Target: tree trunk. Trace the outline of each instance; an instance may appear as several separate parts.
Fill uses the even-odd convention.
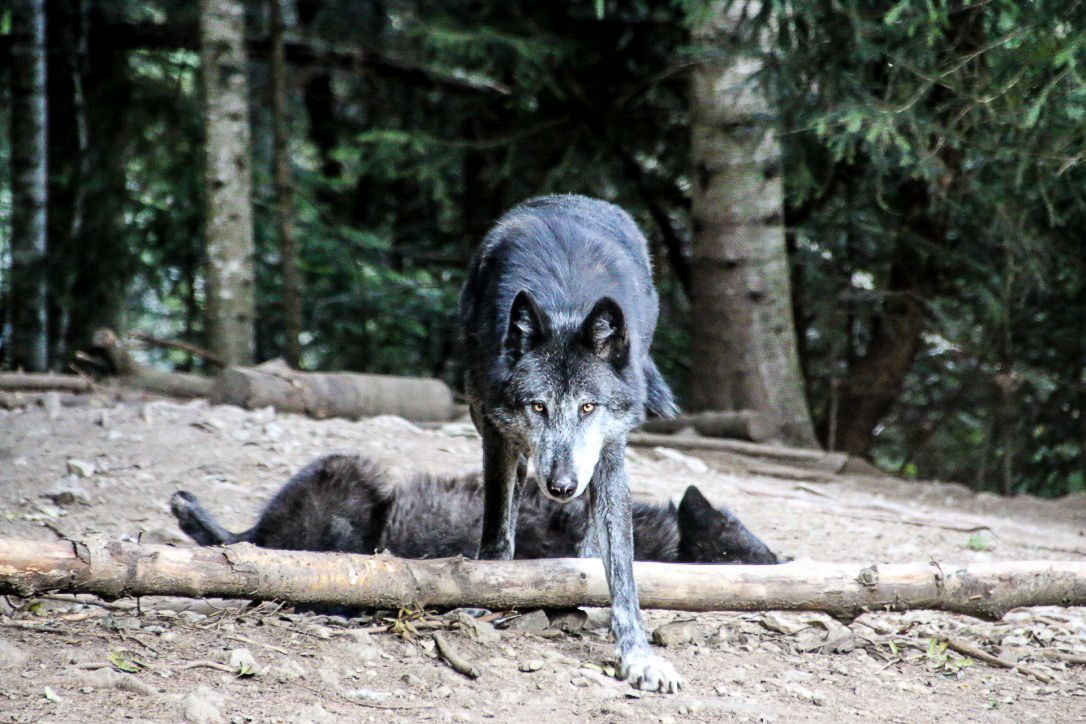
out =
[[[11,185],[12,201],[10,306],[12,310],[12,362],[14,367],[34,371],[44,371],[48,365],[45,274],[47,181],[45,17],[44,0],[14,0],[11,7]]]
[[[297,247],[293,223],[293,187],[290,168],[289,127],[287,100],[287,69],[283,39],[285,30],[281,0],[269,0],[272,38],[271,72],[272,78],[272,111],[275,181],[276,220],[280,246],[280,253],[284,338],[283,357],[291,367],[298,369],[301,355],[300,340],[302,317],[301,285],[297,261]]]
[[[874,431],[879,421],[887,414],[898,398],[905,379],[921,346],[926,317],[923,304],[912,288],[898,263],[891,270],[891,280],[882,312],[875,321],[872,337],[865,354],[852,365],[848,375],[839,386],[839,402],[837,410],[835,449],[857,456],[865,456],[874,441]]]
[[[239,0],[202,0],[200,16],[202,76],[204,102],[207,211],[205,226],[207,261],[207,324],[210,349],[229,364],[247,364],[253,361],[255,344],[254,255],[251,202],[251,164],[244,3]]]
[[[734,42],[743,31],[739,13],[752,3],[719,4],[715,16],[694,33],[707,58],[693,68],[691,82],[691,152],[694,182],[692,191],[693,261],[691,265],[692,359],[690,406],[694,409],[753,409],[778,419],[787,442],[810,447],[817,446],[801,376],[791,306],[790,275],[783,223],[783,192],[780,174],[780,147],[764,120],[769,112],[767,100],[753,80],[760,63],[754,55],[741,51],[721,52],[721,45]]]
[[[69,295],[74,270],[83,266],[75,261],[77,245],[82,232],[87,184],[86,172],[88,133],[83,83],[87,62],[87,29],[85,5],[81,0],[48,0],[46,4],[48,121],[47,128],[48,158],[48,256],[50,260],[48,278],[49,357],[52,366],[65,363],[69,356],[68,344],[72,318],[72,306]]]
[[[81,175],[71,182],[82,186],[73,190],[82,196],[82,209],[67,246],[61,246],[67,239],[59,239],[58,252],[67,272],[57,277],[63,279],[64,287],[56,290],[57,301],[67,309],[64,348],[71,354],[90,345],[95,330],[104,326],[122,329],[128,282],[136,272],[136,253],[130,245],[131,237],[123,219],[129,192],[127,185],[127,143],[130,125],[126,115],[116,110],[130,106],[133,97],[127,54],[117,47],[106,9],[97,4],[88,4],[87,15],[75,22],[85,23],[86,56],[84,66],[75,65],[72,72],[82,72],[82,111],[85,122],[84,155],[81,160]]]
[[[467,559],[408,560],[394,557],[263,549],[245,543],[224,547],[175,547],[89,538],[48,542],[0,538],[0,593],[28,597],[45,592],[90,593],[113,597],[155,595],[202,597],[208,596],[340,605],[394,610],[406,606],[453,608],[467,606],[498,610],[548,607],[607,606],[611,599],[599,559],[552,559],[485,562]],[[997,620],[1013,607],[1051,605],[1086,605],[1086,563],[1079,561],[1018,561],[961,566],[931,563],[867,566],[860,564],[795,563],[771,566],[694,565],[635,562],[634,566],[643,607],[691,611],[729,610],[750,611],[783,610],[819,611],[842,617],[855,617],[867,611],[925,609],[948,611]]]

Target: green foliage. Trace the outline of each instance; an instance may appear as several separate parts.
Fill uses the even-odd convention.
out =
[[[980,533],[974,533],[968,540],[966,546],[970,550],[976,552],[982,552],[991,550],[993,546],[986,536]]]
[[[781,141],[797,310],[809,399],[826,437],[835,381],[848,380],[903,294],[923,302],[924,330],[909,372],[876,433],[872,456],[882,467],[905,475],[960,480],[978,489],[1057,495],[1086,490],[1086,262],[1080,230],[1086,227],[1086,29],[1086,8],[1081,2],[772,0],[709,51],[716,57],[756,53],[764,60],[761,80],[779,112],[766,120]],[[688,302],[669,255],[686,251],[689,195],[686,67],[704,59],[688,40],[735,3],[700,0],[360,4],[352,0],[316,0],[297,4],[298,35],[315,49],[312,58],[292,68],[289,124],[304,305],[304,366],[440,376],[457,385],[456,294],[470,254],[499,213],[529,195],[578,191],[614,200],[633,212],[652,242],[663,306],[655,356],[681,395],[689,365]],[[70,227],[75,188],[85,191],[91,230],[52,240],[54,311],[97,309],[120,286],[126,326],[203,345],[202,141],[192,3],[164,0],[119,4],[90,0],[91,48],[115,48],[111,28],[157,28],[102,79],[104,52],[78,71],[97,119],[80,162],[64,167],[63,155],[81,153],[70,143],[54,147],[56,177],[50,229]],[[250,64],[258,278],[258,351],[262,360],[284,349],[279,254],[272,206],[267,62],[258,49]],[[10,207],[6,135],[0,142],[0,265],[6,267],[6,221]],[[154,351],[155,361],[185,368],[200,364],[179,351]],[[266,21],[257,3],[250,8],[250,34],[263,38]],[[6,121],[6,73],[0,69],[0,121]],[[55,349],[55,366],[63,367],[75,349]],[[71,325],[90,324],[94,316],[71,313]]]
[[[912,294],[923,301],[927,320],[923,341],[896,405],[878,428],[873,455],[884,468],[915,476],[961,480],[982,489],[1055,495],[1081,490],[1086,469],[1082,439],[1086,400],[1082,374],[1086,262],[1080,232],[1086,225],[1086,156],[1086,82],[1086,10],[1081,3],[1013,2],[802,2],[779,0],[774,5],[778,45],[767,49],[764,80],[780,106],[789,210],[797,234],[796,271],[807,342],[809,394],[817,416],[827,419],[833,379],[847,379],[855,362],[867,353],[876,330],[887,322],[881,311],[894,294]]]

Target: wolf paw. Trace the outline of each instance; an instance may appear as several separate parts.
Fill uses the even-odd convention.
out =
[[[623,660],[620,669],[621,678],[627,679],[634,687],[642,690],[666,693],[677,693],[682,686],[682,679],[672,664],[665,659],[650,653],[630,654]]]

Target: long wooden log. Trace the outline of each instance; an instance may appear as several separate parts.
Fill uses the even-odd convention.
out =
[[[54,391],[87,392],[92,391],[92,383],[85,378],[77,375],[46,373],[0,373],[0,390],[21,391]]]
[[[243,544],[224,547],[172,547],[92,538],[51,542],[0,538],[0,593],[27,596],[48,592],[89,593],[112,597],[148,595],[240,598],[381,608],[420,605],[440,607],[476,606],[496,609],[608,605],[609,595],[600,561],[584,559],[481,561],[465,559],[408,560],[395,557],[269,550]],[[995,620],[1014,607],[1048,605],[1086,605],[1086,561],[1017,561],[959,566],[935,563],[864,566],[860,564],[792,563],[776,566],[729,566],[635,563],[643,607],[673,610],[811,610],[847,617],[878,610],[936,609]]]
[[[217,378],[211,397],[213,403],[236,405],[252,409],[271,406],[280,411],[303,413],[316,418],[341,417],[351,419],[384,414],[398,415],[410,420],[423,421],[449,421],[457,411],[451,390],[442,380],[353,373],[313,373],[293,370],[278,360],[255,367],[232,367],[222,371]]]
[[[780,438],[780,428],[769,416],[750,410],[739,411],[711,411],[688,415],[682,415],[672,418],[655,418],[647,420],[640,428],[647,433],[673,433],[688,429],[692,429],[701,435],[714,438],[726,438],[762,442]]]

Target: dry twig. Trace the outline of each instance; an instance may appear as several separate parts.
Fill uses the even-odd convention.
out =
[[[432,635],[434,641],[438,652],[450,665],[454,670],[470,678],[474,679],[479,677],[481,673],[477,667],[459,656],[440,632],[435,631]]]
[[[948,648],[958,653],[984,662],[996,667],[1017,670],[1021,673],[1031,676],[1047,684],[1055,683],[1051,677],[1034,669],[1002,659],[979,648],[958,640],[947,637],[942,637]]]

